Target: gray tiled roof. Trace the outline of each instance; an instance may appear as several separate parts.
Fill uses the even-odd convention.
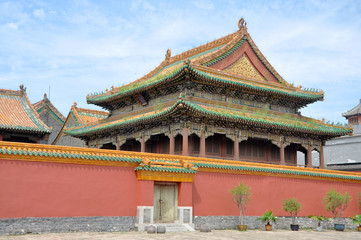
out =
[[[350,110],[345,113],[342,114],[342,116],[347,118],[355,115],[361,115],[361,100],[360,98],[360,102],[357,106]]]

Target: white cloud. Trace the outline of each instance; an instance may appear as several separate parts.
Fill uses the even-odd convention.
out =
[[[6,27],[11,29],[16,30],[18,29],[18,25],[15,23],[9,23],[5,24]]]
[[[33,15],[37,18],[44,19],[45,15],[45,13],[43,9],[36,9],[33,11]]]
[[[208,10],[210,10],[214,9],[214,4],[212,2],[203,0],[197,0],[199,1],[194,1],[193,4],[197,7],[201,9]]]

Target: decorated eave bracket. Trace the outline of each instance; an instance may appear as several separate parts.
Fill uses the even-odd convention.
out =
[[[145,98],[144,98],[142,94],[137,94],[136,97],[139,102],[142,106],[144,106],[148,105],[148,103]]]

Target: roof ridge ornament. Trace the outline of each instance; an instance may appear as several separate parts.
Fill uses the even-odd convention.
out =
[[[77,102],[74,102],[71,108],[74,108],[74,110],[77,106]]]
[[[245,22],[244,18],[241,18],[238,23],[239,31],[243,34],[245,32],[247,32],[247,22]]]
[[[165,60],[168,61],[169,61],[169,60],[171,56],[171,50],[169,49],[167,49],[165,56]]]
[[[22,84],[19,86],[20,90],[21,94],[22,94],[26,93],[26,89],[28,88],[24,87],[24,84]]]

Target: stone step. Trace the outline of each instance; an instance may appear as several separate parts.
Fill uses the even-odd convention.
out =
[[[156,226],[161,226],[161,225],[166,227],[166,232],[180,232],[195,231],[193,227],[188,224],[156,224]]]

